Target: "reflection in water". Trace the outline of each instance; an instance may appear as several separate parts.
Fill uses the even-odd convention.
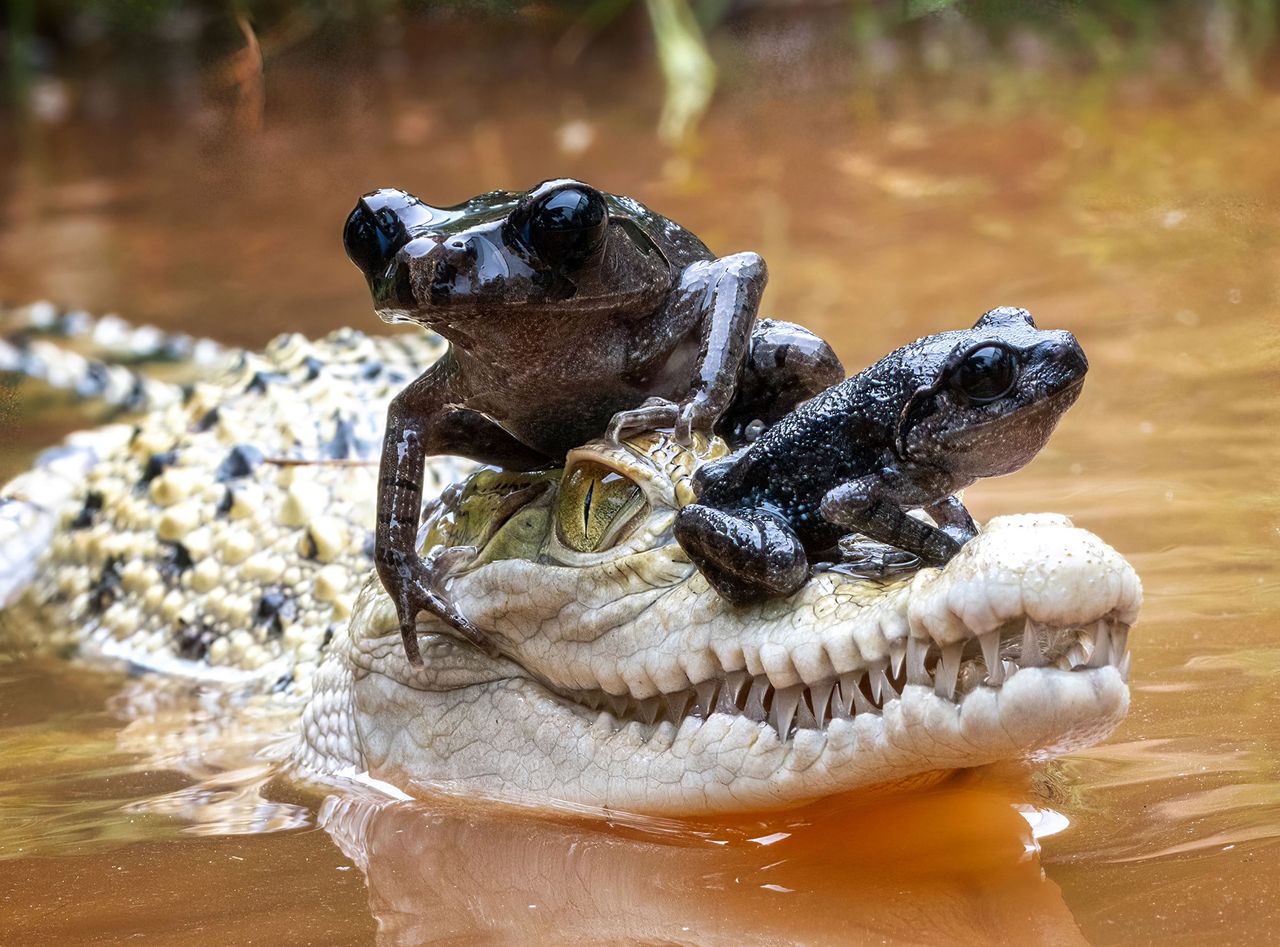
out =
[[[444,802],[390,802],[330,795],[321,806],[319,821],[346,855],[365,873],[381,944],[460,943],[680,943],[715,944],[840,943],[972,944],[1085,943],[1055,884],[1044,877],[1030,825],[1001,792],[972,778],[931,792],[860,805],[835,801],[777,821],[677,829],[668,824],[616,824],[544,817]]]
[[[309,811],[303,806],[270,802],[263,797],[262,789],[274,774],[271,764],[260,763],[233,770],[214,774],[172,792],[136,801],[125,806],[123,811],[176,817],[187,824],[183,830],[198,835],[260,834],[302,828],[310,824]]]

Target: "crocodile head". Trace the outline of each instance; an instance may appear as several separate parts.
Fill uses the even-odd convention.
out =
[[[885,582],[819,571],[792,597],[739,607],[718,597],[670,536],[676,510],[691,499],[690,476],[699,464],[723,452],[718,442],[695,453],[657,436],[618,447],[596,441],[569,454],[563,472],[520,475],[483,471],[439,502],[424,526],[423,544],[476,545],[479,555],[449,583],[449,595],[499,646],[501,657],[488,657],[434,623],[420,622],[425,667],[413,668],[403,655],[394,606],[374,579],[358,597],[347,637],[319,670],[295,760],[307,770],[330,773],[347,766],[407,791],[458,792],[542,805],[564,804],[674,815],[778,808],[853,789],[925,781],[937,773],[1006,759],[1043,757],[1087,746],[1108,736],[1127,711],[1128,632],[1142,602],[1139,579],[1119,553],[1059,515],[997,517],[946,566]]]

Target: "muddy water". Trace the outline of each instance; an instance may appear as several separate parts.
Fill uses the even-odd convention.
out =
[[[1047,768],[975,773],[903,800],[836,800],[776,819],[697,826],[546,821],[445,801],[399,806],[305,794],[242,753],[160,745],[164,729],[125,723],[149,684],[14,656],[0,667],[0,941],[171,944],[525,941],[1119,943],[1269,942],[1280,919],[1280,594],[1277,590],[1280,250],[1280,97],[1122,87],[1010,75],[999,86],[907,89],[872,99],[795,36],[737,47],[696,146],[672,154],[652,139],[661,84],[643,50],[601,45],[566,65],[550,37],[525,29],[415,38],[320,64],[298,54],[268,66],[264,110],[209,82],[70,83],[64,120],[5,127],[0,292],[8,299],[42,297],[257,346],[279,331],[375,326],[362,286],[339,252],[338,227],[357,193],[395,183],[438,203],[569,174],[633,195],[692,227],[716,250],[758,249],[771,265],[766,311],[807,324],[832,340],[851,369],[920,334],[966,324],[994,304],[1026,305],[1043,324],[1075,330],[1092,361],[1087,389],[1044,453],[1021,473],[970,490],[975,515],[1047,509],[1065,512],[1118,547],[1142,573],[1148,597],[1134,645],[1132,714],[1107,744]],[[33,390],[7,400],[5,475],[84,417]],[[197,701],[183,712],[216,729],[219,710]]]

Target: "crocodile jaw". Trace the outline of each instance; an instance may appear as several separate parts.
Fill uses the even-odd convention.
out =
[[[674,815],[780,808],[857,788],[917,779],[938,771],[1066,752],[1105,739],[1128,710],[1126,634],[1140,607],[1141,589],[1134,571],[1113,549],[1061,517],[998,518],[943,570],[929,569],[889,589],[833,575],[819,575],[791,599],[741,609],[725,605],[673,554],[644,559],[646,575],[610,574],[632,594],[583,584],[583,570],[542,570],[537,586],[518,583],[519,562],[496,563],[455,581],[453,590],[480,624],[500,635],[508,658],[488,659],[443,634],[424,637],[427,668],[415,672],[401,657],[393,608],[375,585],[367,588],[355,610],[348,656],[346,713],[309,717],[304,752],[340,747],[349,764],[408,791],[460,792],[544,806],[563,804]],[[978,651],[998,639],[1001,683],[993,686]],[[536,589],[536,602],[498,593],[498,587]],[[723,699],[730,681],[740,684],[736,702]]]

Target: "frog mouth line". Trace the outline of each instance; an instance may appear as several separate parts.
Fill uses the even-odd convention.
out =
[[[614,695],[602,690],[573,690],[539,682],[570,709],[616,731],[637,724],[648,739],[663,730],[675,731],[691,720],[702,722],[721,714],[748,718],[770,729],[784,742],[793,740],[802,729],[824,733],[833,721],[883,716],[909,687],[931,688],[934,696],[956,706],[979,688],[998,689],[1023,670],[1032,668],[1070,674],[1088,673],[1109,667],[1117,669],[1125,683],[1129,678],[1128,624],[1110,616],[1078,625],[1054,626],[1026,618],[1009,622],[995,630],[946,645],[910,636],[891,642],[889,659],[812,683],[777,687],[764,674],[753,675],[744,670],[720,673],[686,689],[639,699],[628,694]]]

